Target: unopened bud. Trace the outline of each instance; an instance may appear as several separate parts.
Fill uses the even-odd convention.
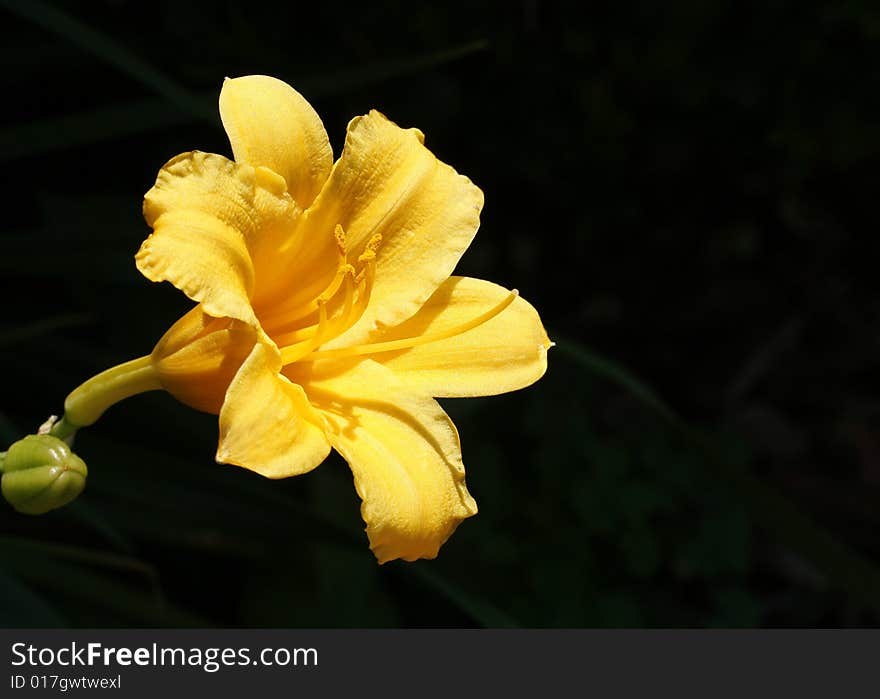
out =
[[[87,474],[87,466],[70,448],[64,441],[48,434],[28,435],[12,445],[5,456],[1,487],[4,498],[19,512],[26,514],[42,514],[65,505],[75,499],[84,490]]]

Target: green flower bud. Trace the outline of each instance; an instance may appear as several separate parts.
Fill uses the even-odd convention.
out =
[[[2,480],[0,487],[5,498],[17,511],[26,514],[42,514],[67,504],[77,497],[84,490],[87,474],[86,464],[73,453],[65,442],[48,434],[28,436],[13,444],[5,455]]]

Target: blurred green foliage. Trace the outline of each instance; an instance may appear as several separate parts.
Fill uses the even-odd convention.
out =
[[[213,461],[217,421],[154,393],[115,407],[76,443],[91,472],[87,493],[67,509],[32,519],[0,507],[0,624],[7,626],[490,626],[564,627],[877,625],[880,469],[877,332],[880,310],[870,224],[880,136],[876,89],[880,15],[870,2],[634,4],[587,8],[536,2],[467,4],[373,2],[353,13],[336,4],[2,2],[4,111],[0,117],[0,157],[5,163],[0,261],[4,292],[0,320],[0,448],[36,428],[76,384],[112,364],[144,354],[188,303],[168,285],[151,285],[137,274],[131,257],[148,231],[140,216],[140,199],[167,158],[190,149],[229,153],[214,107],[223,76],[264,72],[289,81],[314,102],[338,152],[348,118],[375,106],[403,125],[419,125],[436,154],[479,183],[488,198],[481,231],[459,271],[517,288],[538,307],[554,340],[548,375],[533,387],[504,397],[444,402],[461,435],[470,488],[481,514],[463,523],[435,561],[377,566],[369,552],[348,467],[335,455],[308,476],[276,482]],[[634,376],[652,383],[677,413]],[[629,374],[587,347],[635,370]]]

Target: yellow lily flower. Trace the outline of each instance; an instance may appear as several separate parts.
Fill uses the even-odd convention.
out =
[[[335,448],[351,466],[372,550],[379,560],[433,558],[460,521],[478,512],[467,489],[457,429],[434,398],[492,395],[525,387],[544,375],[549,341],[536,310],[516,294],[486,281],[449,275],[476,234],[484,194],[468,179],[434,157],[418,129],[402,129],[375,110],[350,122],[342,154],[335,163],[323,123],[308,102],[289,85],[268,76],[250,76],[224,81],[219,108],[236,160],[198,151],[181,154],[165,164],[145,198],[144,215],[153,231],[136,256],[137,268],[151,281],[169,281],[199,305],[171,326],[149,357],[130,363],[126,371],[142,388],[160,386],[189,406],[219,415],[218,462],[240,465],[272,479],[310,472]],[[70,419],[77,422],[76,400],[68,400]]]

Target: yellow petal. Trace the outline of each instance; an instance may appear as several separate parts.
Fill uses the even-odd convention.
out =
[[[433,558],[461,520],[476,513],[476,504],[466,489],[458,435],[453,423],[433,399],[412,392],[388,370],[370,359],[356,363],[326,362],[326,370],[319,365],[311,368],[312,374],[306,375],[307,367],[292,365],[285,372],[303,372],[293,380],[302,381],[312,405],[324,415],[331,443],[348,462],[354,475],[355,486],[363,502],[362,511],[372,549],[380,563],[399,558],[410,560]]]
[[[220,112],[222,121],[230,140],[236,161],[269,168],[285,178],[289,192],[300,207],[305,208],[312,202],[327,178],[332,166],[332,149],[320,118],[305,98],[284,82],[268,76],[254,75],[224,81],[220,97]]]
[[[298,240],[297,226],[302,211],[286,192],[284,179],[265,167],[257,167],[255,174],[256,185],[254,204],[259,214],[259,227],[257,235],[247,240],[255,271],[255,287],[251,296],[252,307],[259,313],[260,307],[276,304],[278,299],[288,297],[292,289],[297,288],[303,271],[297,264],[292,252],[282,253]]]
[[[152,353],[154,358],[167,357],[182,349],[195,340],[205,335],[213,329],[217,329],[222,320],[206,314],[202,306],[197,305],[176,321],[162,337],[156,345]],[[227,325],[223,326],[227,328],[230,321],[226,320]]]
[[[154,230],[136,255],[137,268],[152,281],[169,281],[191,298],[203,305],[205,312],[213,316],[235,318],[256,327],[257,323],[250,300],[260,273],[259,260],[271,258],[269,252],[286,234],[284,220],[292,227],[296,210],[277,175],[245,165],[239,165],[219,155],[197,152],[178,155],[160,171],[155,186],[145,195],[144,214],[147,222]],[[272,276],[267,274],[261,285],[267,284]]]
[[[551,345],[537,312],[527,301],[518,296],[503,312],[478,327],[456,336],[397,352],[375,354],[373,358],[390,369],[413,390],[439,397],[464,397],[494,395],[523,388],[538,380],[546,371],[548,350]],[[450,277],[414,316],[382,336],[381,341],[402,339],[443,332],[477,317],[505,299],[511,293],[502,287],[482,280],[463,277]]]
[[[450,274],[475,235],[483,202],[482,192],[468,179],[437,159],[423,144],[423,135],[416,129],[402,129],[374,110],[367,115],[354,119],[349,125],[344,150],[319,196],[303,218],[308,231],[325,231],[329,234],[337,223],[343,225],[349,250],[356,255],[376,232],[384,237],[377,256],[376,280],[369,307],[356,326],[327,347],[363,342],[378,327],[393,326],[412,315]]]
[[[214,318],[205,314],[200,306],[196,306],[173,325],[158,342],[150,357],[163,388],[183,403],[198,410],[215,414],[219,414],[228,386],[241,365],[251,352],[255,343],[257,334],[251,327],[236,321]]]
[[[229,385],[220,414],[220,439],[216,458],[220,462],[242,466],[269,478],[282,478],[305,473],[320,464],[329,453],[330,446],[320,425],[320,419],[310,407],[302,389],[279,374],[280,358],[274,346],[258,342]]]

